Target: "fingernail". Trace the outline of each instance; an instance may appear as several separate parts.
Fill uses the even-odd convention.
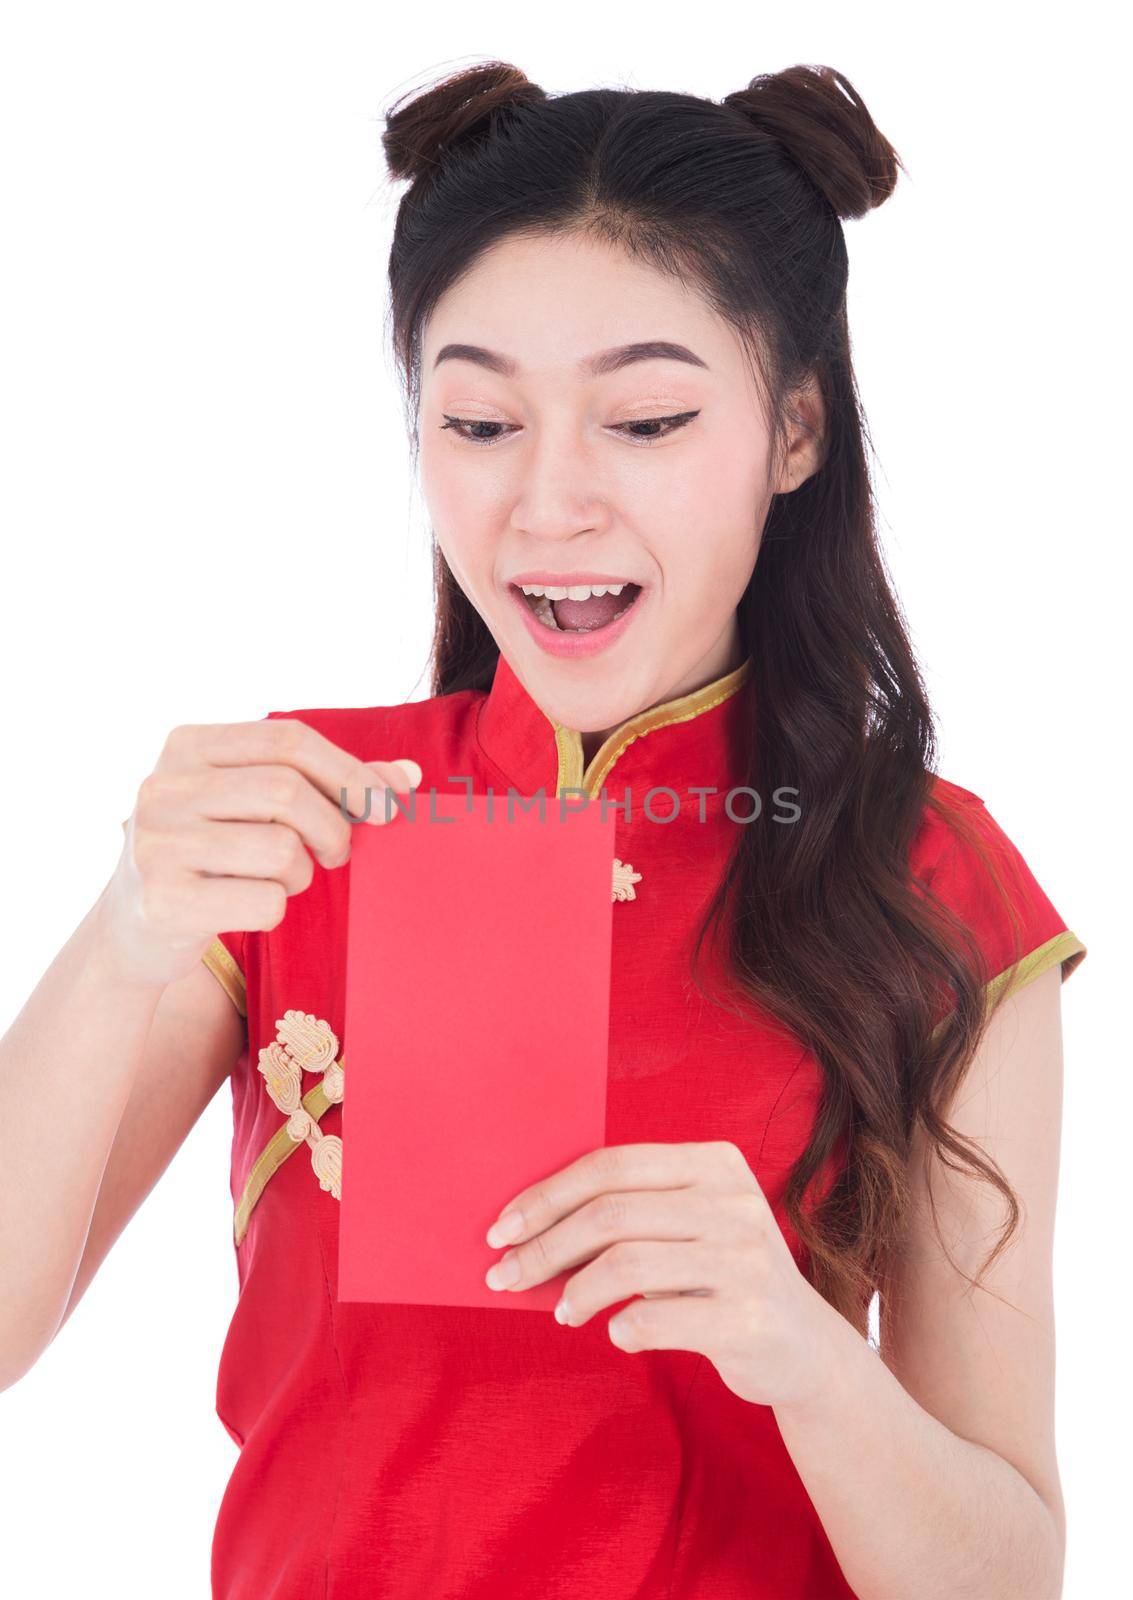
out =
[[[523,1233],[523,1217],[516,1211],[507,1211],[490,1228],[486,1237],[488,1244],[494,1247],[513,1242]]]
[[[489,1287],[496,1289],[506,1288],[517,1282],[520,1276],[520,1267],[517,1259],[513,1256],[493,1265],[486,1276],[486,1281]]]
[[[558,1303],[554,1309],[554,1315],[557,1322],[562,1325],[567,1323],[570,1315],[568,1303],[565,1298]]]
[[[398,758],[393,764],[402,768],[405,773],[410,786],[414,788],[420,785],[423,776],[421,767],[413,760],[406,758]]]

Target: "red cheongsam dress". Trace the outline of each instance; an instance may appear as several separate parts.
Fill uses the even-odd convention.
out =
[[[773,1408],[737,1398],[705,1357],[688,1351],[620,1351],[606,1335],[607,1313],[576,1329],[559,1326],[550,1310],[519,1315],[486,1307],[337,1303],[342,1106],[352,1075],[343,1015],[348,865],[315,874],[270,933],[221,933],[204,958],[247,1019],[247,1047],[232,1075],[234,1131],[231,1172],[239,1295],[221,1356],[215,1404],[239,1452],[219,1510],[212,1551],[213,1600],[775,1600],[838,1600],[853,1595],[779,1432]],[[788,1168],[808,1142],[823,1080],[817,1060],[750,1006],[710,1004],[690,980],[691,941],[735,838],[728,791],[747,782],[742,737],[753,716],[751,660],[709,685],[629,718],[584,767],[580,734],[549,721],[502,656],[490,687],[395,706],[270,712],[300,719],[363,761],[411,757],[436,791],[537,795],[574,787],[632,805],[616,815],[606,1143],[730,1140],[743,1152],[804,1271],[805,1255],[779,1209]],[[912,869],[976,929],[997,982],[1019,985],[1058,963],[1065,979],[1086,954],[977,795],[935,780],[1001,856],[1013,886],[1025,957],[1010,973],[1012,926],[983,885],[971,850],[927,807],[915,844]],[[708,940],[702,973],[727,980]],[[734,819],[751,814],[750,791],[730,800]]]

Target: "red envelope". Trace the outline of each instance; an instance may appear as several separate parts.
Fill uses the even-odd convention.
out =
[[[492,1291],[483,1280],[503,1251],[487,1245],[484,1234],[517,1192],[605,1143],[615,815],[594,802],[564,815],[554,796],[526,811],[505,796],[416,792],[412,808],[383,826],[356,825],[350,863],[344,1046],[343,1150],[338,1300],[552,1309],[569,1273],[522,1291]]]

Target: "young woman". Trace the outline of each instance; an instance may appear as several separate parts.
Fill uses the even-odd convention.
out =
[[[10,1093],[31,1072],[37,1089],[3,1164],[3,1375],[13,1383],[49,1343],[220,1081],[231,1076],[235,1119],[232,1178],[240,1294],[221,1359],[216,1408],[240,1451],[213,1543],[213,1594],[221,1598],[595,1596],[605,1600],[893,1600],[1059,1594],[1065,1527],[1052,1431],[1051,1241],[1059,1141],[1060,983],[1086,954],[980,796],[935,774],[933,718],[878,548],[846,317],[847,258],[841,224],[887,199],[900,163],[844,76],[809,66],[760,77],[719,105],[684,94],[606,89],[550,97],[511,66],[489,62],[397,104],[384,135],[392,176],[406,180],[390,257],[393,331],[438,552],[433,697],[406,705],[274,712],[254,724],[176,728],[140,790],[117,870],[2,1042]],[[345,938],[349,844],[369,788],[458,790],[475,787],[616,801],[607,1146],[501,1200],[502,1295],[569,1273],[557,1314],[497,1315],[494,1308],[338,1303]],[[531,1016],[532,1072],[553,1017]],[[35,1183],[37,1229],[24,1228],[21,1195]]]

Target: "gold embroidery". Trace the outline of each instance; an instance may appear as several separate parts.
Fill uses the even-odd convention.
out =
[[[633,884],[641,881],[642,875],[634,871],[630,863],[624,863],[615,857],[613,865],[613,900],[618,901],[634,900],[636,898]]]
[[[337,1060],[339,1040],[325,1021],[292,1008],[277,1020],[277,1038],[258,1052],[258,1067],[272,1102],[289,1118],[283,1131],[294,1146],[306,1142],[311,1150],[311,1164],[323,1190],[341,1200],[342,1147],[340,1136],[323,1134],[314,1110],[302,1092],[302,1072],[323,1072],[321,1089],[324,1107],[342,1101],[344,1082],[343,1062]],[[285,1159],[286,1149],[280,1149],[271,1171]],[[259,1185],[257,1197],[269,1175],[268,1171]],[[257,1173],[253,1168],[245,1194]]]
[[[270,1096],[280,1110],[289,1113],[296,1111],[301,1099],[301,1071],[299,1065],[278,1042],[273,1042],[259,1051],[258,1069],[263,1076]]]
[[[279,1041],[303,1071],[321,1072],[335,1061],[338,1051],[338,1041],[326,1022],[318,1021],[311,1015],[292,1010],[286,1012],[283,1019],[277,1022]]]
[[[341,1191],[342,1151],[342,1141],[338,1135],[328,1135],[320,1138],[313,1151],[312,1164],[323,1190],[329,1190],[336,1199],[340,1199]]]
[[[283,1163],[295,1153],[302,1141],[293,1141],[285,1124],[268,1142],[251,1168],[234,1215],[233,1228],[234,1244],[239,1247],[246,1233],[252,1212],[270,1179]],[[302,1107],[310,1116],[316,1124],[329,1108],[331,1102],[327,1099],[321,1081],[303,1096]],[[345,1064],[343,1057],[338,1064],[342,1068]]]

